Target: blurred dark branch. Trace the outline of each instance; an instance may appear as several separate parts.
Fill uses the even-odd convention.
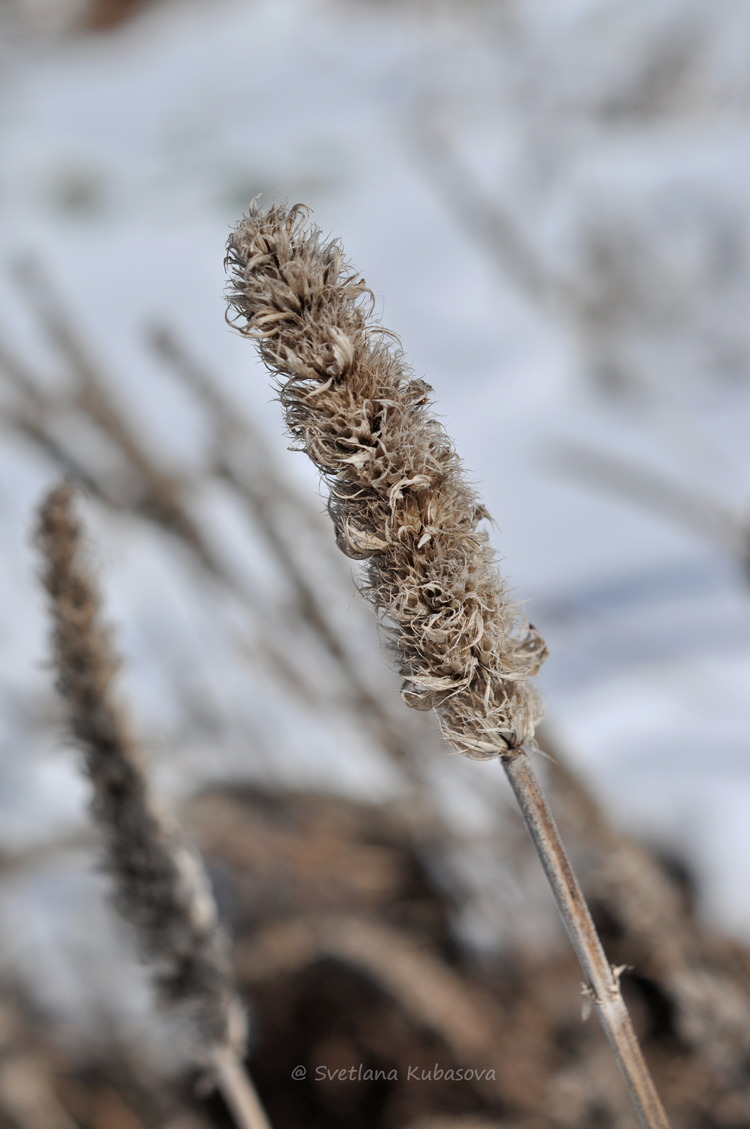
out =
[[[80,25],[84,30],[98,32],[109,31],[136,17],[146,8],[154,5],[157,0],[89,0],[84,12],[80,18]]]
[[[568,277],[553,269],[525,235],[510,209],[480,186],[472,169],[463,161],[454,143],[438,124],[428,104],[423,105],[410,132],[410,148],[423,168],[429,185],[441,199],[455,221],[508,282],[545,315],[562,324],[574,340],[587,374],[606,392],[647,400],[663,430],[694,458],[697,443],[713,462],[723,454],[704,432],[692,412],[680,398],[665,395],[664,386],[651,381],[636,360],[623,346],[618,324],[624,313],[636,311],[641,319],[649,316],[657,291],[643,298],[644,280],[628,284],[627,246],[616,239],[622,232],[608,228],[591,236],[590,256],[599,270],[595,277]],[[608,281],[603,289],[600,274]]]
[[[457,154],[439,128],[425,117],[413,130],[414,148],[424,166],[431,184],[436,187],[453,215],[473,241],[477,242],[495,262],[503,265],[505,271],[523,293],[535,303],[544,306],[560,296],[561,284],[552,278],[517,225],[499,201],[489,199],[479,187],[473,175],[462,164]]]
[[[27,257],[16,268],[16,275],[50,341],[67,363],[74,381],[75,399],[78,406],[109,438],[146,487],[143,500],[144,510],[151,513],[156,521],[189,547],[208,571],[225,583],[233,583],[210,549],[181,500],[179,482],[158,467],[112,400],[101,379],[100,368],[64,308],[41,264]]]
[[[54,1089],[52,1071],[42,1069],[38,1056],[17,1053],[0,1064],[0,1092],[2,1096],[2,1112],[11,1116],[13,1129],[78,1129],[79,1122],[69,1115]]]
[[[704,497],[659,473],[617,456],[578,444],[556,442],[549,458],[555,468],[588,488],[613,494],[693,531],[739,560],[744,570],[750,573],[750,521],[733,512],[718,500]]]
[[[330,603],[312,582],[309,565],[300,560],[299,538],[295,541],[297,525],[304,523],[320,533],[316,541],[328,559],[341,556],[330,538],[325,538],[319,525],[311,521],[310,509],[290,487],[277,467],[264,436],[249,418],[240,416],[221,391],[217,381],[209,375],[186,348],[178,335],[164,325],[152,327],[149,337],[152,347],[205,405],[213,421],[216,434],[214,472],[230,486],[246,507],[254,527],[262,533],[280,571],[286,576],[295,599],[292,615],[307,623],[336,664],[349,691],[351,704],[360,716],[369,719],[371,729],[385,750],[415,783],[418,778],[415,759],[416,748],[414,738],[390,706],[389,695],[380,694],[360,672],[358,660],[347,644],[331,613]],[[352,583],[337,560],[336,569],[347,582]],[[241,458],[233,457],[233,448],[241,449]]]
[[[109,498],[98,480],[56,435],[51,425],[51,421],[54,414],[46,394],[30,369],[0,340],[0,377],[5,379],[12,389],[14,402],[4,409],[3,415],[6,425],[22,434],[57,467],[80,482],[89,492],[116,507],[118,502],[113,498]]]
[[[225,479],[244,500],[269,537],[277,541],[282,534],[279,518],[282,513],[296,526],[303,526],[315,535],[317,548],[338,570],[343,582],[351,577],[328,531],[308,502],[307,496],[294,489],[276,462],[274,454],[262,430],[248,414],[239,412],[236,406],[222,390],[217,380],[185,345],[181,336],[166,324],[153,324],[148,331],[147,340],[156,354],[206,408],[214,428],[215,450],[214,472]],[[290,555],[285,544],[281,556],[285,559]],[[238,459],[232,457],[233,451],[241,448]],[[271,527],[279,527],[274,534]]]
[[[183,498],[184,484],[161,469],[148,452],[111,398],[101,378],[100,367],[69,316],[40,263],[28,258],[16,265],[16,275],[50,341],[66,361],[74,383],[73,404],[102,432],[110,439],[140,483],[140,495],[133,509],[171,535],[186,548],[211,577],[240,599],[266,629],[259,633],[257,643],[270,665],[286,684],[293,687],[307,700],[312,696],[306,679],[276,641],[265,609],[260,601],[227,570],[190,514]],[[25,367],[14,363],[9,370],[14,383],[27,389],[34,405],[34,416],[22,412],[19,422],[24,433],[101,498],[116,508],[126,508],[128,503],[102,484],[101,476],[85,468],[55,436],[53,425],[59,403],[41,393],[39,382],[32,379]]]

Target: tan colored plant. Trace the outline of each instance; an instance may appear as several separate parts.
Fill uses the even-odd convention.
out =
[[[649,1074],[620,992],[619,975],[608,963],[529,758],[542,710],[538,693],[530,681],[546,655],[545,643],[507,596],[482,519],[488,516],[469,484],[449,437],[430,411],[430,387],[410,374],[395,337],[372,319],[372,294],[345,258],[338,242],[324,242],[318,229],[305,223],[306,209],[275,206],[265,211],[254,207],[229,238],[227,261],[232,275],[229,298],[232,324],[256,341],[262,360],[275,376],[289,432],[322,473],[330,491],[329,507],[340,549],[351,557],[367,561],[364,589],[393,640],[404,681],[402,695],[407,706],[436,710],[446,739],[461,753],[475,759],[501,758],[585,974],[587,994],[596,1007],[643,1127],[665,1129],[668,1123]]]
[[[244,1016],[233,990],[226,943],[200,857],[182,839],[178,829],[153,796],[139,750],[112,686],[118,663],[101,616],[99,595],[81,552],[81,530],[72,508],[73,488],[66,484],[53,491],[41,507],[38,538],[45,560],[44,582],[51,599],[58,687],[66,703],[71,733],[80,748],[93,791],[93,816],[103,832],[107,870],[112,878],[118,912],[133,928],[141,954],[151,968],[157,995],[163,1005],[180,1013],[188,1023],[191,1057],[216,1079],[241,1129],[269,1129],[268,1123],[241,1064],[245,1038]]]

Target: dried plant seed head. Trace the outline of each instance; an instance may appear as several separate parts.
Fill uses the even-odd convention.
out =
[[[244,1016],[232,990],[226,942],[217,921],[215,907],[200,857],[184,842],[172,820],[157,805],[124,712],[112,691],[112,681],[118,665],[107,628],[102,624],[99,594],[81,553],[81,530],[73,509],[73,487],[67,483],[53,491],[42,505],[37,538],[45,560],[44,584],[51,598],[54,652],[60,692],[65,700],[70,728],[93,788],[92,811],[104,834],[106,868],[113,881],[115,908],[134,930],[141,955],[150,967],[159,1001],[187,1018],[191,1053],[196,1061],[208,1064],[224,1048],[241,1052],[244,1042]]]
[[[496,566],[494,551],[480,522],[487,514],[470,485],[447,433],[430,412],[431,387],[414,377],[403,358],[397,337],[374,322],[372,293],[346,260],[338,241],[324,242],[319,228],[307,223],[305,207],[252,208],[230,236],[228,248],[230,322],[256,342],[262,360],[275,376],[290,435],[321,471],[330,491],[329,507],[340,549],[352,558],[367,561],[364,589],[392,635],[403,679],[403,701],[417,709],[436,709],[446,739],[462,754],[479,760],[503,755],[530,740],[542,713],[540,696],[530,681],[546,656],[545,643],[508,596]]]

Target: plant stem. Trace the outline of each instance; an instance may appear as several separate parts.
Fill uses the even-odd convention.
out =
[[[584,897],[562,843],[557,827],[526,750],[521,747],[502,758],[503,765],[550,885],[567,932],[581,966],[585,980],[585,993],[594,1005],[617,1062],[643,1129],[669,1129],[669,1123],[645,1061],[620,990],[618,971],[609,964]]]
[[[216,1082],[233,1117],[238,1129],[272,1129],[251,1079],[239,1059],[228,1050],[223,1049],[214,1056],[213,1063],[216,1074]]]

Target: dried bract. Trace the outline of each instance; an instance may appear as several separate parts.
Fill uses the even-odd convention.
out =
[[[274,206],[264,212],[254,207],[229,238],[227,261],[232,273],[229,300],[238,328],[256,341],[262,360],[275,375],[290,434],[323,473],[330,490],[329,506],[340,548],[351,558],[367,560],[366,592],[392,633],[404,682],[403,699],[411,707],[437,710],[445,737],[460,753],[478,759],[497,757],[529,741],[542,712],[538,693],[529,681],[547,655],[544,641],[509,598],[497,569],[494,552],[480,521],[488,516],[469,483],[447,433],[430,412],[430,386],[412,376],[395,337],[372,319],[372,294],[344,257],[339,242],[324,242],[319,229],[306,223],[306,208]]]

